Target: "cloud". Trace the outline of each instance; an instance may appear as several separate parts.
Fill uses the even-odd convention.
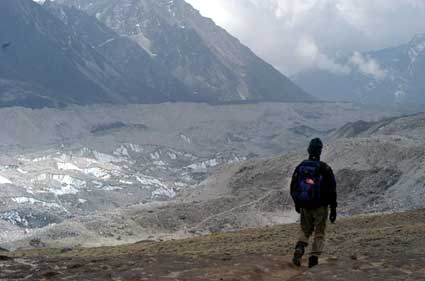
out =
[[[299,44],[296,48],[295,54],[299,64],[300,65],[306,68],[315,68],[328,71],[337,74],[347,74],[351,72],[350,67],[346,65],[340,64],[331,59],[321,52],[319,48],[313,38],[306,36],[299,40]]]
[[[382,69],[378,62],[377,62],[373,59],[366,57],[365,57],[360,53],[355,51],[350,60],[351,65],[352,65],[357,68],[358,68],[358,70],[364,74],[369,75],[373,77],[378,80],[383,80],[386,76],[386,71]]]
[[[248,0],[186,0],[205,15],[213,19],[270,63],[286,74],[293,74],[308,69],[320,68],[339,73],[347,73],[349,66],[345,66],[338,63],[340,56],[350,56],[354,52],[378,49],[401,44],[409,41],[414,34],[425,32],[425,0],[419,0]],[[371,63],[368,67],[374,71]]]

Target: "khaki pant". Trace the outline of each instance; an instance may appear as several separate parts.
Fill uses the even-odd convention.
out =
[[[328,207],[322,207],[315,209],[301,209],[301,227],[300,232],[299,241],[309,245],[309,239],[314,231],[314,239],[312,247],[311,255],[321,256],[325,243],[325,237],[326,227],[328,216]]]

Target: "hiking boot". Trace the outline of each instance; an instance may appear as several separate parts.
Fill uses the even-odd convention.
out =
[[[294,255],[292,260],[293,264],[299,267],[301,266],[301,264],[302,258],[305,252],[305,248],[307,245],[307,244],[302,242],[298,242],[295,249]]]
[[[309,262],[309,268],[311,268],[317,265],[318,265],[318,256],[313,256],[315,255],[311,256],[310,255]]]

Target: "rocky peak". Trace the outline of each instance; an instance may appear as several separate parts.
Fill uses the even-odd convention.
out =
[[[416,61],[417,57],[424,54],[425,48],[425,33],[423,34],[419,34],[415,35],[408,45],[408,54],[410,58],[412,63],[413,63]]]
[[[182,0],[161,0],[157,1],[149,0],[94,0],[89,2],[81,0],[57,0],[58,2],[76,7],[95,17],[120,35],[129,37],[141,46],[161,65],[170,70],[173,75],[200,96],[212,101],[295,101],[312,100],[312,98],[295,85],[287,78],[271,66],[260,59],[250,50],[229,34],[223,29],[214,24],[212,20],[202,17],[198,11]]]

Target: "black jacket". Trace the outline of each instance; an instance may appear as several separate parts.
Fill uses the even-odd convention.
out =
[[[321,188],[321,195],[320,202],[321,206],[325,206],[329,206],[332,208],[337,208],[337,201],[336,182],[334,174],[330,166],[324,162],[320,161],[320,172],[323,178]],[[297,166],[292,177],[291,186],[291,194],[297,188],[298,182],[298,169],[302,163]],[[319,206],[312,206],[312,208],[319,207]]]

